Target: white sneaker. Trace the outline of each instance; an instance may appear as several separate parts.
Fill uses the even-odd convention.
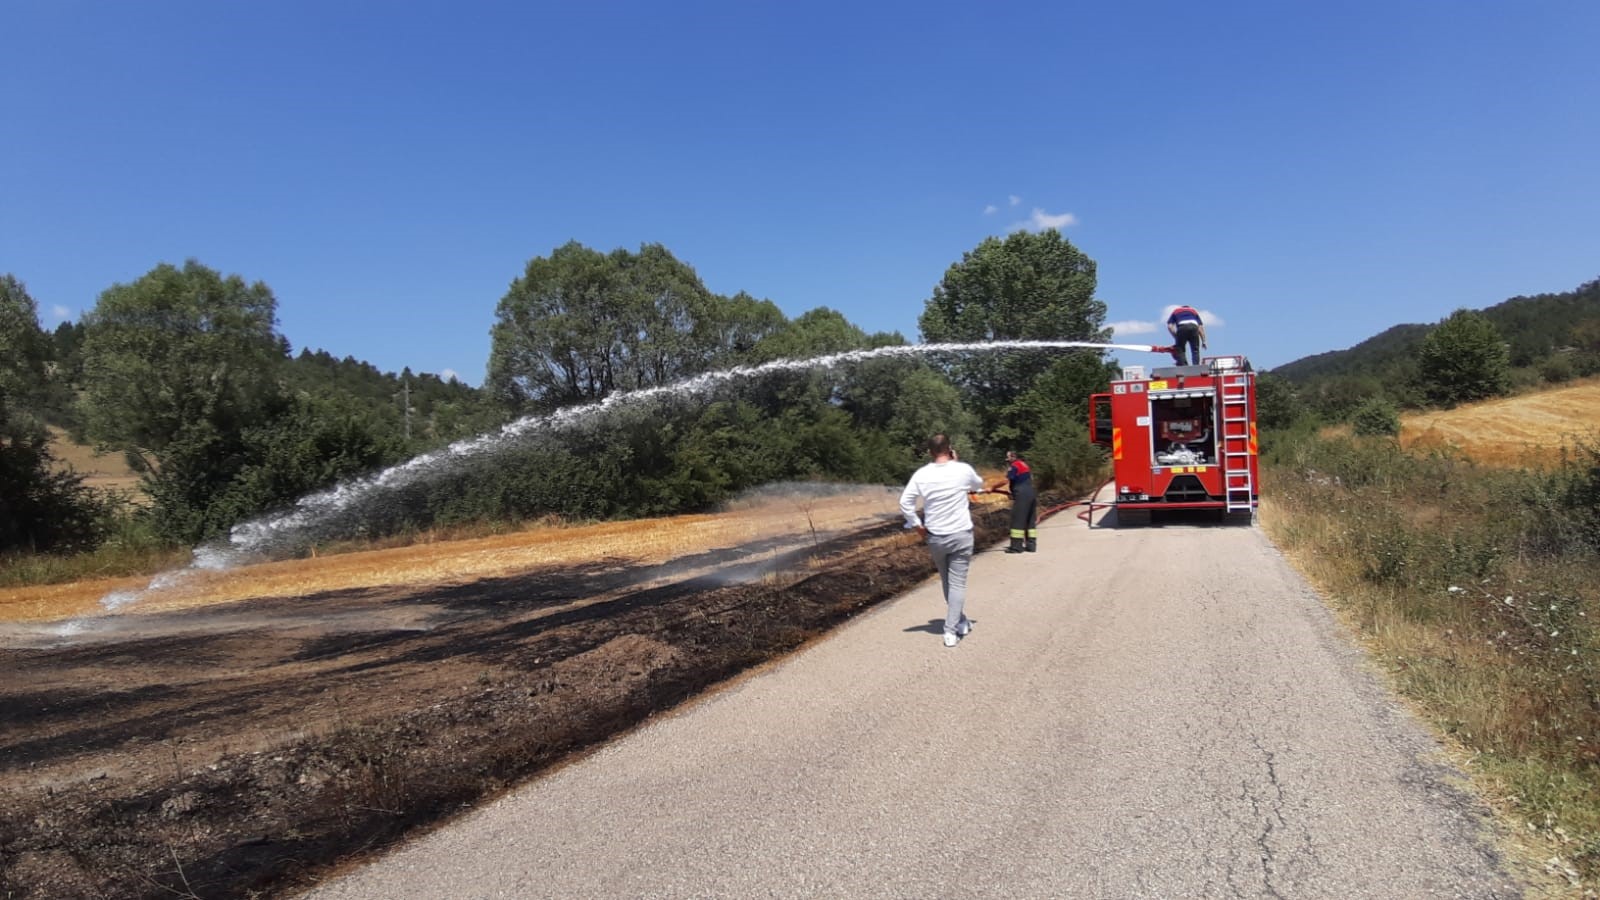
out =
[[[956,633],[946,632],[944,635],[944,646],[951,648],[956,647],[961,638]]]
[[[963,638],[969,634],[974,623],[969,619],[964,619],[958,627],[957,635]]]

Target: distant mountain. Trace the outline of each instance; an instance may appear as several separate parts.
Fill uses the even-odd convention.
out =
[[[1600,278],[1568,292],[1515,297],[1480,311],[1493,323],[1510,346],[1512,366],[1529,367],[1555,353],[1581,343],[1600,326]],[[1423,338],[1435,326],[1419,324],[1399,324],[1347,349],[1308,356],[1273,369],[1273,373],[1298,384],[1347,375],[1376,375],[1406,370]]]
[[[1272,369],[1272,373],[1301,384],[1317,378],[1369,372],[1392,367],[1413,356],[1419,344],[1433,326],[1417,324],[1403,324],[1394,326],[1345,350],[1330,351],[1305,357]]]

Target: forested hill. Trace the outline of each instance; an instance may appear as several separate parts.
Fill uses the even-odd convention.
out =
[[[301,392],[341,395],[385,420],[398,425],[408,439],[418,438],[437,443],[468,436],[496,424],[501,417],[484,392],[456,379],[446,380],[432,373],[412,373],[409,367],[400,373],[383,372],[370,363],[347,356],[341,360],[324,350],[306,350],[289,360],[283,376],[290,387]]]
[[[1516,367],[1531,367],[1568,348],[1580,350],[1600,349],[1600,278],[1568,292],[1515,297],[1480,311],[1498,330],[1510,349],[1510,364]],[[1303,385],[1320,379],[1351,375],[1381,376],[1407,373],[1424,338],[1434,326],[1421,324],[1399,324],[1348,349],[1311,355],[1273,369],[1274,374]]]
[[[1432,326],[1417,324],[1403,324],[1394,326],[1345,350],[1329,351],[1302,358],[1273,369],[1273,373],[1298,383],[1303,383],[1315,379],[1391,368],[1404,358],[1414,354],[1415,350]]]

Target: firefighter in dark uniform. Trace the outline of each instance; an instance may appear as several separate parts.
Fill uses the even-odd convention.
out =
[[[1010,524],[1010,541],[1006,553],[1037,552],[1037,495],[1032,481],[1030,467],[1017,453],[1008,451],[1006,455],[1008,466],[1006,475],[1012,500],[1012,508]]]
[[[1189,350],[1190,364],[1201,365],[1201,350],[1207,346],[1204,324],[1199,312],[1191,306],[1181,305],[1174,308],[1167,321],[1167,327],[1175,342],[1171,349],[1176,365],[1185,365],[1185,348]]]

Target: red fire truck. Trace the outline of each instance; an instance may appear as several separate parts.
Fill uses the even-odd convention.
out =
[[[1120,525],[1149,524],[1153,512],[1168,510],[1216,510],[1224,517],[1253,521],[1258,502],[1258,472],[1255,377],[1248,360],[1239,355],[1203,358],[1202,364],[1155,367],[1146,375],[1143,366],[1125,367],[1121,379],[1112,382],[1109,392],[1090,396],[1089,428],[1095,442],[1109,447],[1113,465],[1115,521]]]

